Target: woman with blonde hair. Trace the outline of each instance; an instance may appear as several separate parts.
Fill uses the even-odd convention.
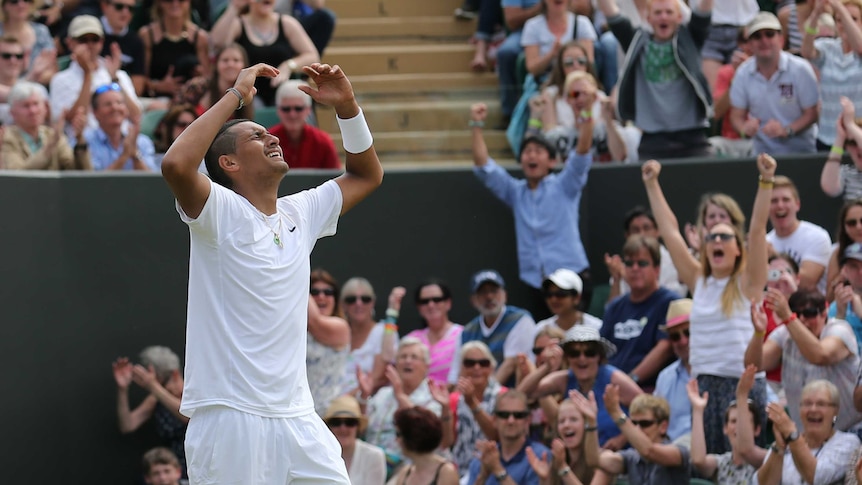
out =
[[[140,28],[138,34],[144,46],[144,60],[147,79],[147,91],[150,97],[162,96],[172,98],[179,90],[183,83],[203,72],[209,72],[209,34],[192,22],[190,0],[160,0],[153,3],[151,12],[152,22]]]
[[[700,254],[701,242],[713,226],[721,222],[733,225],[741,232],[745,233],[745,216],[738,204],[732,197],[722,193],[707,193],[702,196],[697,211],[697,219],[695,225],[687,223],[685,227],[686,239],[696,258]]]
[[[658,180],[661,166],[656,160],[647,161],[642,168],[642,176],[653,213],[658,223],[660,233],[683,283],[692,289],[693,306],[690,316],[690,355],[691,375],[697,379],[700,389],[709,393],[711,397],[706,409],[706,445],[709,453],[722,454],[730,449],[722,432],[722,414],[729,405],[745,365],[742,358],[754,331],[750,311],[761,300],[763,289],[767,281],[767,252],[766,229],[777,163],[769,155],[761,154],[757,160],[760,179],[753,207],[747,246],[746,237],[739,226],[723,221],[712,226],[704,241],[699,260],[690,253],[680,233],[677,219],[665,198]],[[766,384],[764,378],[758,378],[753,390],[753,399],[762,410],[766,401]]]

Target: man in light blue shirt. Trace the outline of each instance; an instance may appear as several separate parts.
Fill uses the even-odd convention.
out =
[[[127,100],[119,85],[114,83],[99,87],[94,91],[92,101],[93,113],[99,124],[98,128],[91,128],[84,134],[89,146],[93,168],[95,170],[122,170],[157,171],[158,167],[154,160],[155,151],[152,141],[145,135],[140,134],[138,126],[131,123],[126,123],[128,116]]]
[[[847,247],[839,259],[841,267],[841,274],[845,280],[835,286],[835,298],[828,308],[828,317],[842,319],[848,322],[856,335],[858,353],[862,354],[862,321],[860,317],[862,313],[862,267],[862,243],[853,243]]]
[[[669,403],[671,412],[667,435],[673,441],[690,434],[691,430],[691,405],[687,393],[686,386],[690,379],[689,350],[689,318],[693,300],[686,298],[676,300],[670,303],[667,314],[666,324],[661,327],[667,334],[674,352],[678,359],[659,373],[654,394],[663,398]]]
[[[520,279],[534,290],[534,303],[530,310],[548,312],[540,286],[546,276],[561,268],[569,269],[578,273],[584,283],[580,308],[588,308],[592,294],[592,283],[589,273],[589,264],[579,231],[579,209],[581,196],[592,162],[592,119],[580,120],[578,144],[568,155],[560,173],[551,173],[557,164],[556,148],[541,136],[529,136],[523,142],[519,159],[525,178],[520,180],[512,176],[490,158],[481,130],[487,113],[487,107],[482,103],[472,106],[474,172],[479,179],[492,193],[512,210],[515,222]]]

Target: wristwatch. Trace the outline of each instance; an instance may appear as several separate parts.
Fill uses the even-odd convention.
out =
[[[638,375],[632,372],[627,375],[637,384],[638,383],[640,379]]]
[[[498,474],[493,475],[499,484],[509,476],[508,472],[505,470]]]
[[[790,433],[787,437],[784,438],[785,442],[788,444],[798,439],[799,435],[798,431],[794,430],[794,431]]]
[[[620,426],[621,426],[628,420],[628,416],[626,414],[622,414],[622,415],[614,419],[615,424],[619,427]]]
[[[795,136],[795,130],[789,125],[788,124],[785,128],[786,132],[786,138],[790,138]]]

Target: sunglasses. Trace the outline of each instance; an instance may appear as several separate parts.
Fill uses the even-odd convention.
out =
[[[862,224],[862,218],[858,219],[848,219],[844,221],[844,224],[848,226],[849,227],[854,228],[858,225]],[[5,58],[6,54],[3,54],[4,58]]]
[[[547,291],[543,292],[545,299],[556,298],[565,298],[573,295],[571,292],[563,290],[559,290],[555,291]]]
[[[726,233],[709,233],[705,238],[707,242],[718,242],[716,241],[724,242],[728,242],[735,239],[735,235]]]
[[[778,35],[778,32],[773,30],[766,30],[764,31],[759,31],[752,34],[749,37],[750,40],[759,40],[765,37],[771,39]]]
[[[438,304],[447,300],[447,298],[442,296],[436,296],[438,297],[421,298],[417,300],[417,304],[420,306],[428,305],[432,302]]]
[[[102,37],[95,35],[83,35],[83,36],[76,38],[76,42],[84,44],[94,44],[98,43],[102,41]]]
[[[310,290],[310,295],[314,296],[318,296],[322,294],[326,296],[334,296],[336,292],[332,289],[328,288],[324,289],[313,288],[311,289]]]
[[[641,268],[645,268],[651,266],[651,262],[647,260],[624,260],[624,265],[627,267],[632,267],[636,265],[637,267]]]
[[[531,349],[534,355],[538,356],[544,351],[545,347],[535,347]]]
[[[328,420],[329,427],[334,428],[345,426],[351,428],[358,427],[360,421],[356,418],[332,418]]]
[[[655,420],[631,420],[632,424],[641,428],[647,428],[652,426],[656,424],[658,422]]]
[[[126,10],[130,12],[134,9],[135,5],[126,4],[122,3],[113,3],[109,4],[114,8],[115,11],[120,12]]]
[[[358,299],[364,304],[368,304],[373,301],[373,297],[367,295],[363,295],[358,297],[356,296],[348,296],[344,298],[345,303],[349,305],[356,303]]]
[[[121,86],[117,83],[113,83],[109,84],[106,84],[99,87],[94,91],[94,96],[98,96],[109,91],[121,92]]]
[[[514,418],[519,420],[527,418],[529,415],[529,411],[495,411],[494,413],[496,417],[507,421],[510,417],[514,417]]]
[[[582,351],[578,349],[568,348],[564,350],[565,355],[570,358],[579,358],[583,355],[588,358],[593,358],[598,355],[598,351],[594,348],[586,349]]]
[[[22,3],[33,3],[33,0],[8,0],[2,3],[7,4],[16,5]]]
[[[680,341],[683,335],[687,338],[691,337],[690,336],[690,330],[688,329],[684,329],[684,330],[677,332],[669,333],[668,336],[671,341],[676,342]]]
[[[585,57],[579,57],[575,58],[563,58],[563,67],[572,67],[576,64],[582,66],[586,66],[588,63],[588,59]]]
[[[569,92],[569,97],[573,99],[577,99],[581,96],[586,94],[587,93],[582,91],[576,90],[572,90],[574,91]]]
[[[483,368],[489,368],[492,362],[488,359],[474,359],[464,358],[463,361],[463,368],[472,368],[478,365]]]
[[[0,58],[7,60],[15,59],[19,60],[23,60],[24,56],[24,54],[23,53],[19,54],[11,53],[0,53]]]
[[[281,112],[285,113],[289,113],[292,111],[298,113],[299,113],[306,109],[306,107],[304,106],[281,106],[278,108]]]
[[[819,316],[821,313],[821,309],[814,307],[808,307],[803,309],[798,309],[794,311],[799,317],[812,318]]]

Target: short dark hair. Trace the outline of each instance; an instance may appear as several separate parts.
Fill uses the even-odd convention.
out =
[[[418,453],[431,453],[439,447],[442,439],[442,421],[438,416],[429,410],[418,406],[397,410],[394,415],[394,423],[401,437],[404,449]]]
[[[747,405],[750,415],[752,416],[754,428],[755,429],[761,426],[761,418],[760,413],[756,405],[753,400],[749,399],[747,401]],[[727,425],[729,421],[729,415],[731,410],[737,408],[738,404],[734,399],[725,411],[724,418],[724,424]]]
[[[337,280],[327,271],[321,268],[317,268],[310,273],[310,285],[320,282],[331,286],[334,292],[335,304],[333,311],[335,316],[341,316],[340,305],[340,288]]]
[[[786,262],[790,267],[794,275],[799,275],[799,265],[789,254],[785,253],[772,254],[768,259],[768,264],[777,259],[780,259]]]
[[[638,205],[633,208],[626,213],[624,219],[624,225],[623,227],[625,232],[628,233],[629,227],[633,220],[639,217],[648,217],[657,228],[658,226],[657,222],[654,216],[650,210],[643,206]]]
[[[546,138],[540,134],[534,134],[526,136],[522,141],[521,148],[518,158],[520,164],[523,153],[528,145],[533,144],[545,149],[551,159],[555,159],[557,156],[557,148]]]
[[[237,135],[231,129],[239,123],[250,121],[246,119],[234,119],[227,122],[220,128],[205,155],[205,165],[210,176],[213,181],[227,188],[233,188],[233,182],[219,165],[219,158],[223,155],[236,153],[236,141]]]
[[[163,447],[156,447],[148,451],[143,455],[142,464],[144,475],[148,475],[150,472],[152,467],[156,465],[169,465],[180,469],[180,464],[176,455],[170,449]]]
[[[792,311],[796,311],[794,309],[802,308],[810,306],[822,310],[826,307],[826,299],[823,294],[816,290],[799,290],[791,295],[788,300],[788,304]]]

